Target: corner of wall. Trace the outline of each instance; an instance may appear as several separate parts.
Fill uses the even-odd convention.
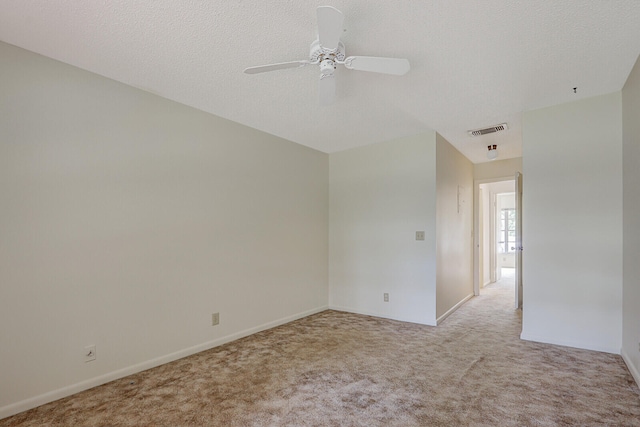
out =
[[[623,174],[623,281],[622,304],[622,349],[621,353],[640,388],[640,265],[636,256],[640,251],[640,197],[637,184],[640,180],[640,171],[637,166],[640,162],[640,109],[640,56],[639,56],[621,92],[623,147],[622,160]]]
[[[435,323],[435,236],[436,140],[435,131],[423,134],[375,144],[330,154],[329,277],[330,307],[341,310],[431,325]],[[416,240],[416,231],[424,231],[425,240]],[[385,293],[389,294],[389,302],[382,300]]]

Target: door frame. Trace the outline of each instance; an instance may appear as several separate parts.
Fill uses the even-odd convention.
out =
[[[522,258],[523,254],[522,235],[522,220],[523,182],[523,174],[519,171],[515,173],[516,205],[516,242],[515,265],[516,269],[515,284],[515,309],[523,309],[523,294],[522,271]]]
[[[474,180],[473,209],[473,269],[473,291],[475,296],[480,295],[480,279],[479,275],[480,271],[479,262],[479,255],[480,251],[479,249],[480,241],[479,230],[480,226],[479,221],[479,194],[480,184],[485,184],[506,181],[514,181],[515,176],[505,176],[503,177],[493,178]],[[515,190],[515,182],[514,184],[514,192]]]

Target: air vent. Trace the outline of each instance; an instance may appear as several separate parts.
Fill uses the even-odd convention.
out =
[[[503,131],[508,129],[507,123],[503,123],[501,124],[490,127],[481,129],[473,130],[468,131],[469,135],[472,136],[480,136],[484,135],[498,132]]]

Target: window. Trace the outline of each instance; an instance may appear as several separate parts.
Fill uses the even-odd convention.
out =
[[[516,241],[515,240],[515,227],[516,213],[514,208],[501,208],[500,223],[500,230],[498,248],[500,253],[510,253],[515,252]]]

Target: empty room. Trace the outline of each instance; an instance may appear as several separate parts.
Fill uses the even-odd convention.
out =
[[[0,3],[0,426],[522,426],[605,425],[640,426],[640,4],[635,0],[346,1],[150,1],[127,2],[8,0]]]

